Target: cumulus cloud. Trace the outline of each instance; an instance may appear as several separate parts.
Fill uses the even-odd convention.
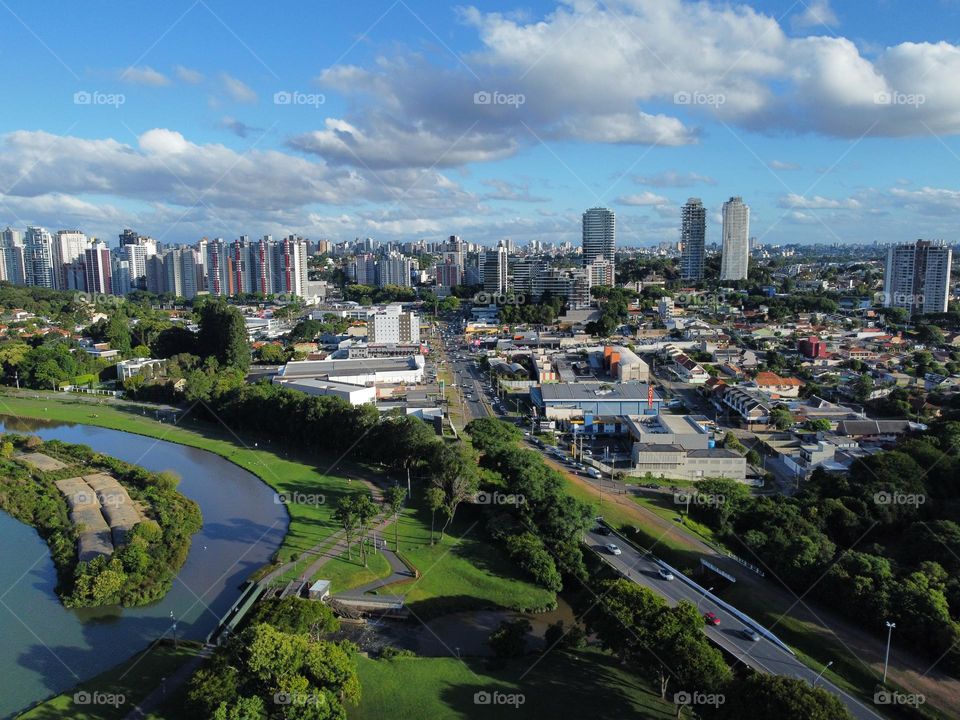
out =
[[[854,210],[861,207],[861,203],[856,198],[838,199],[833,199],[820,196],[815,196],[809,197],[793,193],[780,198],[778,203],[781,208],[794,208],[810,210],[833,209],[849,209]]]
[[[960,47],[946,43],[901,43],[865,57],[848,38],[825,35],[790,37],[777,18],[745,5],[669,0],[613,0],[603,5],[570,0],[539,16],[486,12],[470,7],[459,10],[461,21],[478,34],[479,47],[453,66],[446,55],[436,61],[420,50],[381,56],[367,66],[347,64],[324,68],[317,76],[318,84],[349,99],[350,113],[326,120],[326,127],[294,141],[297,149],[318,154],[332,162],[374,167],[420,167],[496,160],[542,142],[571,141],[593,143],[673,146],[697,143],[704,136],[700,125],[715,119],[761,133],[816,133],[847,138],[960,132],[960,88],[952,81],[960,72]],[[834,25],[837,19],[828,2],[810,2],[794,22]],[[444,153],[465,134],[470,140],[458,153]],[[403,140],[411,142],[411,152],[393,145]],[[697,38],[697,52],[690,52],[690,37]]]
[[[801,3],[802,11],[791,17],[791,23],[795,28],[802,29],[812,28],[828,29],[839,24],[838,18],[832,8],[829,0],[807,0],[805,4]]]
[[[796,163],[785,161],[773,160],[768,163],[768,167],[773,170],[788,171],[797,170],[802,169],[800,165]]]
[[[711,185],[716,185],[717,181],[714,178],[694,172],[690,172],[682,173],[670,170],[658,173],[654,175],[641,175],[633,176],[632,181],[639,185],[645,185],[655,187],[675,187],[680,188],[691,187],[698,184]]]
[[[221,85],[228,96],[236,102],[245,103],[255,103],[258,97],[255,91],[242,81],[226,73],[221,73],[220,77]]]
[[[648,191],[641,192],[643,193],[621,196],[615,202],[618,204],[632,206],[655,206],[666,205],[670,202],[667,198]]]
[[[130,66],[123,70],[119,76],[119,80],[132,84],[156,87],[165,86],[170,84],[170,79],[162,73],[148,66]]]
[[[181,81],[188,84],[200,84],[204,79],[203,74],[198,71],[178,64],[174,69],[175,76]]]
[[[231,132],[241,138],[246,138],[252,134],[264,132],[262,128],[251,126],[240,120],[229,116],[225,116],[219,121],[218,126]]]
[[[482,200],[496,200],[518,202],[529,202],[534,203],[547,202],[549,198],[534,195],[531,193],[529,183],[514,183],[502,180],[494,179],[481,180],[482,185],[492,188],[492,191],[482,194]]]

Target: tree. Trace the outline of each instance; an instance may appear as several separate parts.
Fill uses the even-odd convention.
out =
[[[399,552],[400,548],[399,543],[399,514],[406,498],[406,490],[397,484],[384,491],[384,503],[389,513],[393,518],[395,533],[395,550]]]
[[[781,405],[772,409],[770,413],[770,420],[771,424],[775,425],[778,429],[783,430],[790,428],[796,421],[796,419],[786,406]]]
[[[526,636],[532,629],[532,625],[525,619],[521,618],[510,621],[502,621],[497,629],[488,637],[488,642],[497,658],[501,660],[523,656],[526,649]]]
[[[246,373],[250,364],[250,354],[244,318],[238,309],[227,304],[225,300],[206,301],[200,308],[198,343],[198,352],[203,357],[214,357],[222,365],[238,369]]]
[[[167,358],[183,354],[193,355],[197,353],[197,337],[195,333],[183,326],[173,326],[160,331],[150,345],[152,357]]]
[[[440,531],[440,541],[442,542],[445,531],[453,520],[459,504],[476,493],[479,478],[476,460],[463,445],[439,444],[433,460],[433,484],[443,492],[444,501],[442,506],[446,519]]]
[[[857,402],[864,403],[869,400],[874,388],[874,382],[872,377],[867,373],[862,373],[854,383],[854,396]]]
[[[355,500],[356,495],[347,495],[339,500],[334,511],[334,517],[343,529],[348,552],[348,559],[352,559],[352,541],[356,534],[360,521]]]
[[[378,515],[379,511],[377,506],[373,501],[369,493],[359,493],[354,496],[354,509],[358,523],[358,531],[361,537],[361,556],[365,568],[367,565],[366,534],[370,524],[374,518]]]
[[[433,546],[434,540],[435,516],[437,511],[444,507],[445,503],[445,493],[440,487],[432,486],[427,489],[426,494],[427,505],[431,512],[431,532],[430,541]]]
[[[821,688],[813,688],[807,681],[778,675],[753,673],[744,678],[733,682],[725,691],[726,701],[718,708],[716,716],[722,720],[740,720],[745,717],[755,720],[853,720],[853,716],[836,696]]]

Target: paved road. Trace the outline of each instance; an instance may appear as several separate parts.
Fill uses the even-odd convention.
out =
[[[743,636],[744,623],[679,579],[668,581],[659,577],[657,564],[626,543],[617,540],[616,536],[606,536],[591,532],[586,535],[585,543],[625,577],[653,590],[674,604],[682,599],[695,603],[702,612],[712,612],[720,618],[720,626],[704,626],[705,631],[711,639],[745,664],[760,671],[801,679],[826,689],[840,697],[858,720],[880,720],[882,716],[860,701],[822,678],[817,680],[817,673],[779,646],[763,637],[758,641],[752,641]],[[612,541],[621,548],[622,555],[611,555],[604,547]]]

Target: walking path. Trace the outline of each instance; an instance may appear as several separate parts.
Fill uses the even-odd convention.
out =
[[[197,655],[183,664],[170,676],[161,680],[161,684],[150,693],[128,713],[124,716],[124,720],[142,720],[150,715],[162,704],[169,694],[175,693],[179,687],[191,677],[194,672],[212,653],[214,647],[206,645],[199,651]]]

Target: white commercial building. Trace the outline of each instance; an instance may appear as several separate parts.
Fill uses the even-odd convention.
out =
[[[420,317],[414,312],[403,312],[400,305],[390,305],[377,311],[368,317],[368,344],[414,344],[420,342]]]

